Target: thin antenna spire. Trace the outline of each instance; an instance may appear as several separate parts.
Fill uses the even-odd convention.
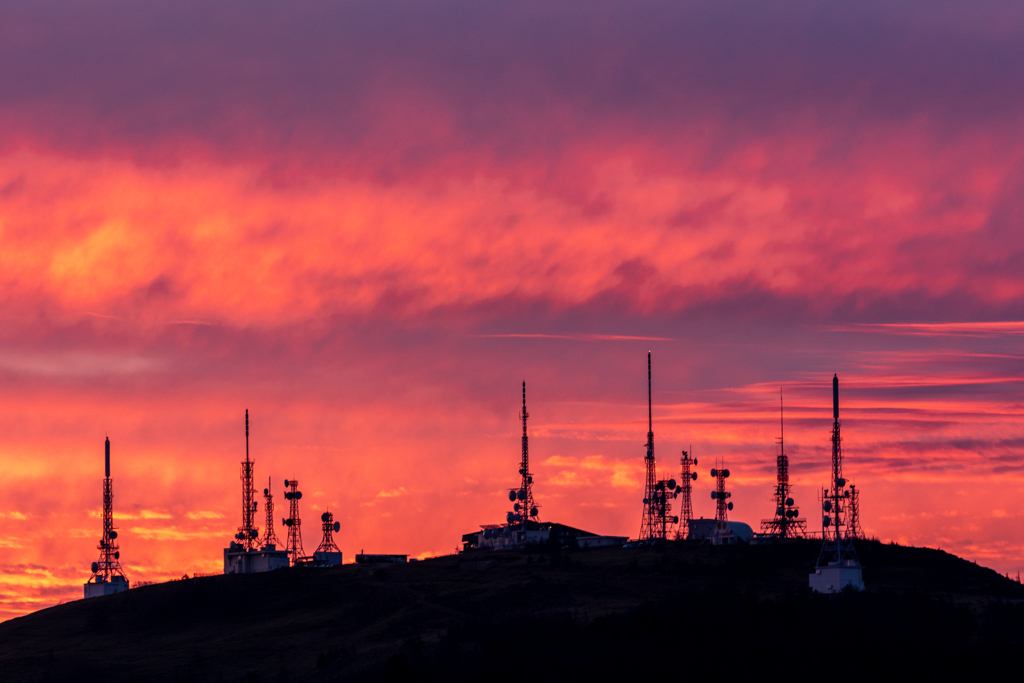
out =
[[[249,418],[248,411],[246,408],[245,413],[245,426],[246,448],[246,461],[249,462]]]
[[[653,432],[652,411],[651,374],[651,352],[649,349],[648,354],[648,383],[649,405],[649,432]]]

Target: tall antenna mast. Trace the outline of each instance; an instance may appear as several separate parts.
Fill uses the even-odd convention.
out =
[[[848,502],[851,496],[850,490],[846,488],[846,481],[843,476],[843,460],[839,413],[839,389],[838,376],[834,375],[832,385],[833,393],[832,464],[830,487],[822,491],[822,527],[823,543],[814,573],[810,576],[812,588],[821,592],[835,592],[850,584],[863,591],[863,582],[861,578],[861,567],[851,540],[844,537],[844,523],[846,519]]]
[[[526,405],[526,384],[523,380],[522,387],[522,409],[519,417],[522,423],[521,460],[519,471],[521,478],[521,483],[518,490],[510,490],[509,499],[513,504],[513,511],[507,514],[506,518],[509,525],[521,525],[521,529],[526,532],[528,521],[538,522],[538,507],[535,502],[532,490],[533,479],[529,466],[529,456],[527,422],[529,416]]]
[[[244,551],[249,552],[257,549],[259,534],[254,524],[254,519],[258,504],[255,500],[254,477],[254,462],[250,460],[249,449],[249,417],[248,412],[246,408],[245,418],[246,459],[241,464],[240,478],[242,482],[242,522],[235,537]]]
[[[644,541],[665,536],[659,534],[657,493],[657,480],[655,462],[652,411],[652,388],[651,351],[648,350],[648,398],[649,430],[647,436],[645,463],[646,475],[643,514],[639,538]]]
[[[128,582],[119,563],[120,552],[117,540],[118,534],[113,522],[113,504],[112,481],[110,474],[110,442],[108,437],[105,441],[105,476],[103,482],[103,535],[97,547],[100,551],[99,561],[91,564],[92,575],[85,587],[85,597],[90,597],[107,594],[109,592],[119,592],[128,588]],[[91,584],[105,584],[102,588],[90,588]]]
[[[770,519],[763,519],[761,523],[761,533],[777,538],[787,538],[804,537],[806,533],[806,519],[799,519],[799,510],[795,508],[795,502],[791,495],[791,487],[788,474],[788,457],[785,452],[784,443],[784,422],[783,399],[780,389],[780,435],[777,441],[777,482],[773,498],[775,505],[775,516]]]
[[[274,524],[274,508],[273,497],[271,489],[271,480],[268,476],[268,487],[264,489],[265,504],[266,522],[265,534],[262,543],[265,550],[273,546],[274,550],[280,543],[276,535]]]

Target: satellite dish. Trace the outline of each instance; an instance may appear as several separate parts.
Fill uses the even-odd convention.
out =
[[[114,555],[115,559],[119,559],[120,556],[119,551],[115,551]]]
[[[697,459],[695,457],[693,460],[693,464],[696,466],[698,463]]]
[[[97,573],[99,568],[98,563],[94,561],[91,565],[91,570],[93,573]]]
[[[300,491],[296,491],[295,494],[295,499],[301,499],[302,495],[302,492]]]
[[[837,486],[841,488],[845,486],[847,481],[843,478],[839,478],[836,482]]]
[[[322,521],[324,522],[328,522],[329,520],[330,515],[328,512],[324,512],[321,516]]]
[[[824,511],[828,512],[831,510],[832,506],[831,501],[827,500],[826,499],[823,503],[822,507]]]
[[[290,484],[289,480],[284,480],[284,486],[286,487],[290,486]]]
[[[698,474],[695,472],[693,472],[691,476],[692,478],[692,480],[696,481],[698,477]]]
[[[715,477],[717,477],[717,473],[718,474],[716,469],[712,468],[710,471],[710,476]]]
[[[674,516],[672,519],[672,523],[676,524],[679,523],[679,518],[678,516]]]
[[[112,540],[117,538],[118,535],[117,532],[112,530],[110,533],[110,537]]]
[[[520,509],[520,505],[517,501],[513,506],[513,510],[517,513]]]
[[[511,501],[515,501],[516,497],[516,491],[514,490],[510,490],[509,493],[509,500]]]
[[[727,478],[730,476],[730,472],[728,469],[724,469],[722,473],[723,477]]]
[[[649,499],[648,498],[644,498],[643,500],[643,504],[645,504],[645,505],[649,503]]]
[[[339,532],[340,530],[340,522],[335,522],[333,528],[335,533]]]
[[[729,511],[733,509],[733,503],[731,502],[729,502],[727,506]]]
[[[711,491],[711,497],[713,500],[717,499],[717,492],[715,491]]]
[[[251,529],[249,534],[251,539],[252,538],[256,538],[258,535],[258,533],[256,529]]]
[[[534,507],[530,509],[530,516],[535,518],[538,514],[538,508]]]
[[[286,525],[287,523],[287,522],[283,517],[282,519],[282,525]]]
[[[526,493],[525,489],[520,489],[517,494],[517,498],[520,500],[525,500],[527,496],[526,497]]]
[[[292,498],[292,494],[289,490],[284,493],[284,497],[288,500],[290,500]]]
[[[668,489],[673,491],[676,487],[676,482],[673,478],[668,481]]]
[[[269,489],[265,488],[264,491],[264,496],[269,495]]]
[[[511,524],[514,520],[514,516],[512,512],[508,512],[506,517],[507,523]]]
[[[791,498],[787,498],[785,504],[790,507],[794,505],[794,499],[790,497]]]
[[[778,515],[782,515],[784,512],[784,508],[780,507],[778,507],[776,511],[777,516]]]
[[[831,520],[829,516],[828,515],[824,515],[822,519],[823,526],[830,526],[831,524]]]
[[[799,511],[798,509],[794,509],[793,512],[793,517],[795,518],[799,517]]]

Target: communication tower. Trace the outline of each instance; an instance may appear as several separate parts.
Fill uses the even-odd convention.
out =
[[[806,520],[799,518],[799,511],[795,506],[795,502],[791,495],[791,489],[788,473],[788,457],[785,452],[784,444],[783,403],[780,392],[780,435],[777,440],[777,482],[773,498],[775,505],[775,516],[771,519],[761,520],[761,533],[776,538],[784,539],[789,538],[801,538],[806,536]]]
[[[830,487],[822,491],[822,524],[823,545],[813,574],[809,575],[810,587],[819,592],[829,593],[841,591],[848,585],[859,591],[864,589],[861,567],[851,539],[846,537],[844,525],[850,494],[843,476],[842,464],[842,442],[839,417],[839,396],[837,374],[833,379],[833,412],[834,420],[831,438],[832,446],[832,475]]]
[[[728,521],[728,511],[733,510],[733,503],[726,500],[731,497],[731,492],[725,491],[725,479],[731,475],[729,470],[718,467],[710,470],[710,476],[716,480],[716,489],[711,492],[711,498],[716,501],[716,522],[720,523],[724,523]]]
[[[287,489],[284,495],[286,499],[290,501],[290,517],[282,521],[288,529],[287,551],[294,565],[305,557],[301,537],[301,522],[299,514],[299,506],[298,502],[302,496],[302,492],[297,490],[298,484],[297,480],[285,480],[284,484]]]
[[[274,524],[274,509],[273,496],[271,490],[271,481],[268,476],[268,487],[264,489],[266,520],[266,525],[265,532],[262,544],[265,549],[275,549],[279,545],[279,541],[276,535]]]
[[[110,440],[105,438],[105,477],[103,481],[103,535],[98,546],[100,553],[99,560],[91,565],[92,576],[84,586],[85,598],[94,597],[121,592],[129,589],[129,583],[119,563],[120,552],[117,540],[118,534],[114,525],[112,507],[113,500],[112,485],[110,474]]]
[[[847,537],[851,539],[861,539],[865,537],[861,526],[859,508],[859,498],[860,492],[854,484],[850,484],[850,488],[849,503],[846,524]]]
[[[691,471],[691,467],[696,467],[698,463],[697,459],[689,455],[692,451],[692,446],[690,452],[683,450],[681,460],[681,482],[677,490],[677,495],[681,497],[681,513],[679,517],[680,521],[676,531],[676,540],[688,539],[690,522],[693,518],[692,505],[692,481],[696,481],[698,476],[696,471]]]
[[[538,507],[535,502],[532,489],[533,477],[529,470],[529,459],[527,425],[528,414],[526,406],[526,386],[524,381],[522,385],[522,397],[523,403],[520,418],[522,422],[522,443],[521,462],[519,470],[521,477],[521,483],[518,490],[510,490],[508,495],[509,501],[513,503],[513,511],[506,514],[506,520],[509,526],[520,525],[523,532],[527,531],[527,521],[539,522]]]
[[[651,540],[659,537],[658,511],[656,510],[655,503],[657,480],[654,450],[654,440],[652,414],[651,372],[651,352],[648,351],[648,377],[649,429],[647,437],[645,460],[646,477],[645,481],[644,504],[642,520],[639,538],[643,540]]]
[[[340,565],[342,562],[342,552],[335,543],[333,539],[333,533],[340,532],[340,523],[334,521],[331,511],[325,511],[321,516],[323,532],[323,539],[313,554],[313,559],[318,565],[329,566]]]
[[[254,462],[249,459],[249,419],[247,408],[245,414],[246,458],[241,464],[240,478],[243,486],[242,499],[242,523],[235,536],[237,544],[243,551],[248,552],[257,549],[259,534],[254,524],[255,513],[259,504],[255,501],[254,476]]]

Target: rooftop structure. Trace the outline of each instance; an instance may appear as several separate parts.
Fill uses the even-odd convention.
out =
[[[92,576],[84,586],[84,598],[90,598],[117,593],[128,590],[129,583],[119,563],[120,554],[117,540],[118,534],[114,525],[112,507],[113,502],[112,481],[110,474],[110,440],[105,438],[105,477],[103,481],[103,533],[98,548],[100,552],[99,560],[91,565]]]

